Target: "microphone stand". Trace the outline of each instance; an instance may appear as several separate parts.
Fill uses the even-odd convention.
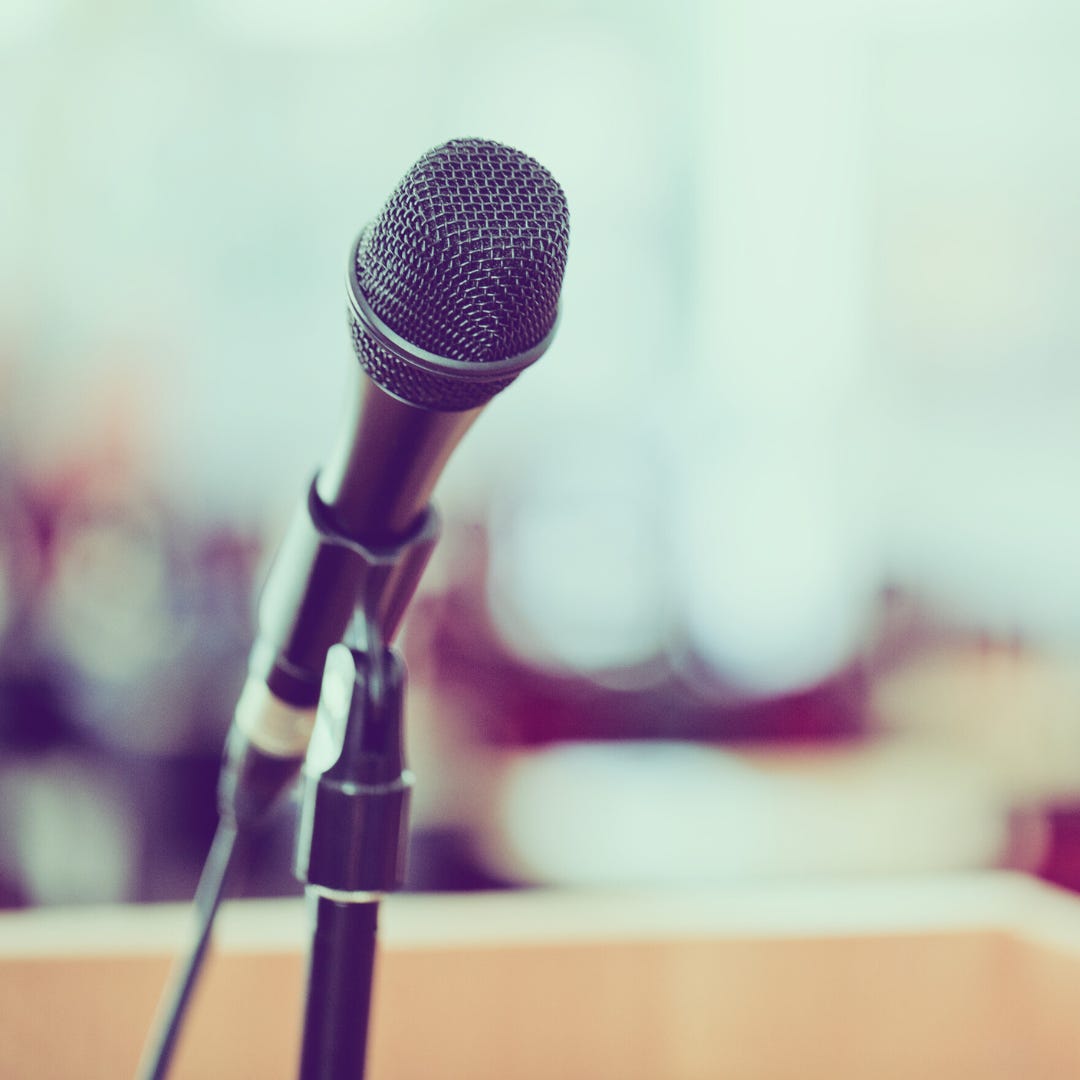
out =
[[[315,722],[303,767],[303,792],[297,836],[295,871],[308,896],[312,930],[307,970],[300,1080],[361,1080],[364,1074],[377,934],[378,905],[383,895],[400,887],[404,881],[409,798],[414,778],[405,765],[403,745],[403,703],[406,675],[400,655],[386,644],[438,537],[439,519],[430,506],[411,536],[394,549],[375,551],[345,539],[324,521],[312,521],[318,549],[352,564],[346,578],[355,583],[356,613],[341,642],[327,651]]]
[[[343,643],[330,649],[314,732],[304,767],[304,792],[298,833],[296,874],[304,884],[313,923],[307,975],[300,1080],[350,1080],[364,1076],[379,902],[383,894],[403,884],[408,804],[413,775],[404,767],[401,718],[405,673],[399,654],[384,646],[369,652]]]

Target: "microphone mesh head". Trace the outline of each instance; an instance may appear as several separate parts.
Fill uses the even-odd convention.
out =
[[[357,285],[376,317],[412,346],[441,358],[480,365],[517,356],[539,344],[554,327],[567,252],[569,229],[567,203],[560,186],[543,166],[521,152],[488,140],[458,139],[431,150],[406,175],[360,240],[353,269]],[[456,377],[409,364],[372,338],[350,309],[354,345],[363,368],[378,385],[401,400],[432,410],[457,411],[483,404],[516,378],[516,374],[493,374],[492,379]]]

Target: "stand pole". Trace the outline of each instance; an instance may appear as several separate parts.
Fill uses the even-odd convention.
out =
[[[399,888],[404,878],[408,801],[413,777],[404,766],[402,743],[402,710],[405,675],[401,659],[385,646],[370,654],[339,644],[328,653],[320,703],[304,769],[304,791],[298,834],[296,870],[312,906],[313,933],[309,958],[300,1080],[360,1080],[364,1074],[379,902],[383,893]]]
[[[364,1074],[373,971],[375,962],[378,901],[342,902],[320,895],[309,886],[308,897],[312,908],[313,934],[309,959],[300,1080],[335,1080],[361,1078]]]

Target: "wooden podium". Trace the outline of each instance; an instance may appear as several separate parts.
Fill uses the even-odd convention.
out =
[[[599,1080],[717,1080],[934,1080],[1055,1080],[1080,1074],[1080,901],[1017,875],[988,875],[651,892],[545,892],[394,897],[384,903],[369,1071],[370,1080]],[[108,1080],[132,1075],[167,971],[188,927],[188,908],[160,907],[13,913],[0,917],[0,1075],[7,1080]],[[236,902],[223,908],[215,947],[185,1028],[172,1075],[190,1080],[294,1078],[298,1060],[307,918],[301,901]]]

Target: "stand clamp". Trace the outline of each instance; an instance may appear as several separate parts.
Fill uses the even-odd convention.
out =
[[[414,779],[404,764],[402,721],[404,666],[397,653],[385,647],[373,655],[339,643],[328,652],[321,699],[303,771],[303,789],[295,868],[297,877],[311,890],[342,902],[364,902],[403,885],[409,798]]]

